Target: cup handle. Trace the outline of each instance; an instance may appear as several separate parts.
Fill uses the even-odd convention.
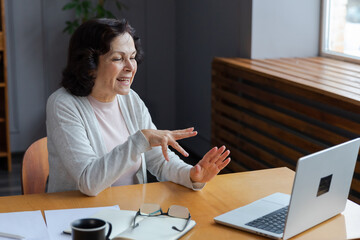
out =
[[[107,222],[109,226],[107,235],[106,236],[106,240],[111,240],[109,238],[111,234],[112,230],[112,224],[109,222]]]

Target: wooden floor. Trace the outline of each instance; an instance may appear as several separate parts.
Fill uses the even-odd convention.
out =
[[[21,163],[23,154],[21,153],[16,153],[18,154],[13,154],[12,159],[12,172],[8,173],[7,169],[3,168],[5,167],[0,168],[0,196],[19,195],[21,195]]]

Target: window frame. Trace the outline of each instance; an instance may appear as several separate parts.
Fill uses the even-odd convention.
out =
[[[329,24],[327,20],[327,14],[329,6],[329,1],[332,1],[330,0],[322,0],[321,3],[321,12],[320,17],[321,15],[320,24],[320,42],[319,47],[320,53],[319,55],[323,57],[327,57],[336,59],[349,62],[360,64],[360,57],[358,57],[342,53],[334,52],[335,51],[326,50],[326,40],[328,25]]]

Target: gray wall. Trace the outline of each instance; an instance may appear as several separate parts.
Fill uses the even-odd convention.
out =
[[[270,1],[266,0],[253,0],[252,23],[252,34],[251,57],[256,59],[267,58],[292,57],[307,57],[316,56],[319,51],[320,12],[320,0],[274,0]]]
[[[45,135],[45,120],[44,122],[46,100],[49,92],[53,89],[59,79],[60,66],[63,65],[65,56],[64,47],[67,40],[67,36],[61,34],[61,29],[54,27],[55,16],[52,18],[48,18],[49,14],[55,14],[51,11],[54,7],[54,1],[49,1],[49,11],[45,11],[45,1],[33,0],[25,1],[6,1],[6,17],[7,35],[9,86],[10,115],[11,147],[12,151],[22,151],[34,140]],[[57,17],[63,13],[58,12]]]
[[[194,126],[200,132],[196,138],[181,141],[181,143],[197,155],[202,155],[210,148],[211,120],[211,62],[214,56],[254,58],[271,57],[304,56],[317,55],[318,37],[319,0],[295,1],[304,4],[305,8],[297,7],[298,11],[296,22],[279,27],[280,20],[276,19],[269,23],[276,13],[265,10],[272,7],[269,2],[284,5],[283,11],[293,7],[284,0],[267,1],[263,0],[135,0],[123,0],[129,9],[115,15],[119,17],[126,17],[135,28],[142,39],[145,51],[145,61],[140,65],[133,87],[140,95],[149,108],[155,124],[162,129],[173,129]],[[35,140],[46,135],[45,126],[45,107],[46,99],[58,86],[66,60],[66,54],[69,36],[62,33],[65,20],[70,19],[73,13],[60,11],[67,0],[6,0],[9,67],[11,134],[11,147],[13,152],[23,151]],[[268,50],[292,40],[296,48],[302,45],[303,51],[293,52],[279,50],[273,51]],[[304,16],[314,22],[304,27],[300,27],[299,22],[304,21]],[[273,31],[281,31],[284,37],[272,38]],[[307,34],[293,35],[295,28]],[[288,18],[289,14],[284,14],[283,18]],[[293,34],[286,34],[289,30]]]
[[[214,56],[235,57],[249,57],[248,45],[250,41],[251,11],[251,1],[217,0],[199,0],[195,1],[189,0],[184,0],[180,1],[176,1],[176,116],[176,120],[177,127],[182,128],[193,126],[199,131],[198,137],[182,141],[182,144],[190,149],[200,157],[210,149],[211,125],[211,63]]]

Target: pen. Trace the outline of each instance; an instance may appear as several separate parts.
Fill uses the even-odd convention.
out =
[[[24,239],[25,237],[19,235],[6,233],[2,232],[0,232],[0,237],[4,237],[14,239]]]

